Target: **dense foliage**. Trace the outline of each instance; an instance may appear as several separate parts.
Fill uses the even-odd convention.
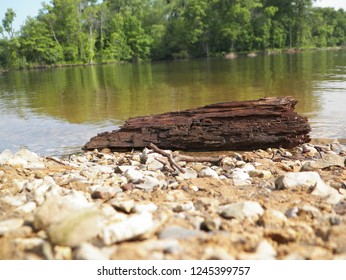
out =
[[[106,0],[102,1],[92,0],[51,0],[50,4],[44,4],[37,17],[29,17],[19,31],[14,30],[12,24],[16,14],[11,8],[7,10],[0,25],[0,67],[5,68],[21,68],[30,66],[118,61],[136,61],[144,59],[163,59],[206,56],[237,51],[258,51],[276,49],[338,46],[346,43],[346,11],[329,8],[317,8],[312,6],[312,0],[149,0]]]

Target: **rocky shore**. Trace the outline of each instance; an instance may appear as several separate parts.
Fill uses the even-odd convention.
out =
[[[126,153],[114,153],[108,150],[88,152],[63,159],[43,157],[24,149],[13,153],[7,150],[0,153],[0,259],[156,259],[312,259],[346,259],[346,147],[335,142],[327,144],[305,144],[291,150],[277,149],[259,150],[248,152],[219,152],[220,161],[216,163],[177,161],[178,168],[171,164],[168,157],[148,149]],[[178,152],[165,151],[173,159],[178,157]]]

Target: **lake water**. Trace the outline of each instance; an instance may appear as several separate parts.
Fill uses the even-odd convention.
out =
[[[312,129],[311,137],[316,138],[338,139],[344,142],[346,137],[346,50],[332,50],[328,51],[309,51],[293,54],[259,55],[253,58],[241,57],[232,60],[220,59],[202,59],[130,64],[114,64],[85,67],[73,67],[0,73],[0,150],[9,149],[14,152],[23,146],[42,155],[63,155],[79,152],[82,146],[93,136],[100,132],[113,130],[130,117],[181,110],[218,102],[255,99],[271,96],[292,96],[298,100],[296,111],[309,118]]]

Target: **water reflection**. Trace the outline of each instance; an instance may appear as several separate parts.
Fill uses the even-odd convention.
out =
[[[344,114],[342,107],[346,98],[346,57],[344,51],[320,51],[286,55],[258,56],[254,58],[241,57],[235,60],[209,59],[131,64],[123,64],[88,67],[77,67],[42,70],[19,71],[0,74],[0,130],[4,140],[0,145],[0,150],[7,148],[15,149],[25,145],[43,154],[61,154],[76,151],[93,135],[104,130],[111,130],[130,117],[190,108],[211,103],[235,100],[255,99],[267,96],[283,96],[290,95],[299,100],[297,111],[309,117],[313,129],[312,136],[327,138],[346,138]]]

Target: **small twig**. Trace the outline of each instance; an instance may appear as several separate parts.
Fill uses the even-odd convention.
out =
[[[219,164],[221,161],[225,156],[212,157],[206,156],[196,157],[184,155],[179,155],[173,158],[177,161],[194,162],[207,162],[217,164]]]
[[[162,155],[167,158],[172,168],[175,168],[182,173],[186,173],[185,172],[174,160],[171,153],[165,151],[157,147],[155,144],[151,143],[150,143],[149,147],[155,151],[156,152]]]
[[[219,156],[215,157],[209,156],[204,156],[198,157],[183,155],[177,155],[173,157],[171,153],[165,151],[157,147],[155,144],[151,143],[149,146],[151,149],[167,158],[171,166],[177,168],[180,172],[184,173],[184,171],[176,162],[182,161],[189,162],[207,162],[215,164],[220,164],[221,160],[226,156]]]
[[[48,157],[50,156],[46,157],[46,159],[51,160],[59,164],[66,166],[67,164],[60,160],[56,158],[52,157]]]
[[[168,171],[173,172],[174,172],[174,169],[169,166],[169,162],[166,160],[161,159],[159,158],[155,158],[156,160],[164,165]]]

